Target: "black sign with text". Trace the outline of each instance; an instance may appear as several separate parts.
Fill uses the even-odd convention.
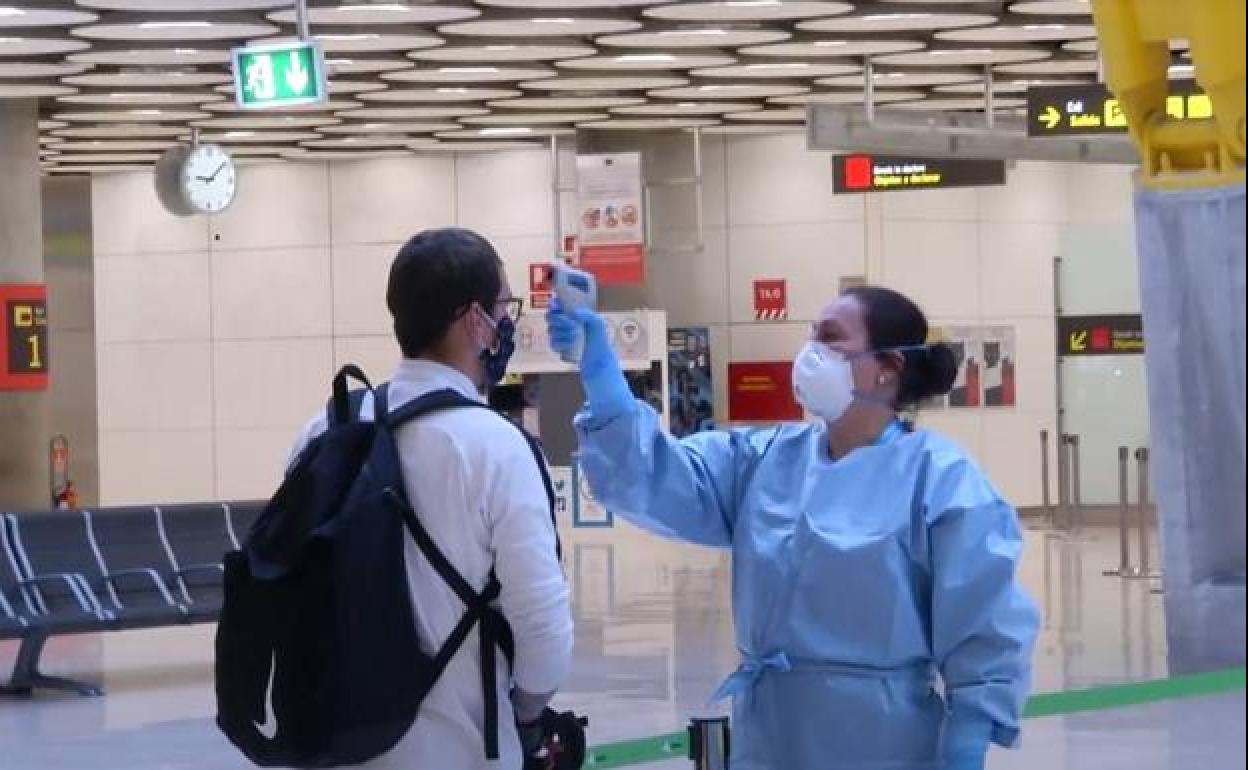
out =
[[[1027,92],[1027,132],[1029,136],[1038,137],[1125,133],[1128,127],[1119,102],[1104,85],[1092,83],[1069,86],[1030,87]],[[1200,92],[1193,81],[1171,81],[1170,86],[1171,93],[1166,100],[1166,112],[1172,118],[1180,120],[1212,117],[1212,104],[1208,95]]]
[[[833,156],[834,192],[839,194],[921,189],[940,189],[957,187],[1005,185],[1006,180],[1005,162],[1000,160],[923,158],[878,155],[864,153]]]
[[[1144,354],[1144,338],[1141,315],[1136,314],[1115,315],[1073,316],[1058,318],[1058,356],[1125,355]]]

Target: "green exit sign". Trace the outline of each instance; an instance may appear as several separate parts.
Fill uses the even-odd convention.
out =
[[[247,109],[281,108],[325,101],[327,89],[323,52],[316,42],[296,42],[235,48],[232,53],[236,100],[239,107]]]

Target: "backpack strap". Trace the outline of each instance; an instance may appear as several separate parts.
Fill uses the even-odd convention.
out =
[[[507,620],[493,604],[500,596],[501,584],[492,570],[485,588],[479,593],[473,589],[437,546],[407,501],[393,489],[388,489],[386,498],[401,513],[411,535],[430,564],[466,607],[465,614],[434,657],[429,687],[438,680],[473,628],[480,624],[480,660],[484,705],[485,750],[487,759],[498,759],[499,706],[497,696],[497,678],[496,649],[502,651],[509,667],[514,667],[515,651],[514,635]],[[456,391],[447,389],[431,392],[417,398],[391,413],[385,410],[385,395],[383,386],[378,391],[378,414],[384,414],[387,428],[392,432],[409,421],[440,411],[457,408],[489,408],[487,404],[468,398]],[[562,560],[555,516],[555,493],[537,441],[519,426],[520,430],[533,453],[546,490],[552,521],[556,526],[556,554]]]

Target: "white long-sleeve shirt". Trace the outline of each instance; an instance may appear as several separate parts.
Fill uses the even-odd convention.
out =
[[[515,663],[509,676],[505,657],[498,652],[499,761],[484,759],[484,701],[481,684],[479,632],[474,629],[424,702],[410,732],[390,752],[362,766],[374,770],[518,770],[524,765],[508,690],[513,685],[528,693],[552,693],[561,687],[570,669],[573,634],[567,583],[557,555],[547,495],[532,450],[516,428],[487,409],[461,408],[438,412],[404,424],[396,434],[407,498],[435,543],[471,586],[482,591],[493,568],[502,586],[498,605],[515,635]],[[422,649],[433,655],[463,616],[465,607],[408,536],[405,547],[407,573]],[[450,387],[472,399],[480,399],[470,380],[458,371],[431,361],[404,359],[389,385],[388,400],[391,411],[428,392]],[[294,447],[292,458],[327,427],[325,413],[311,419]],[[360,415],[371,420],[374,406],[367,397]]]

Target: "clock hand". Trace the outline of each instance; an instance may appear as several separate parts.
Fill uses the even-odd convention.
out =
[[[221,171],[225,169],[228,164],[228,161],[223,161],[213,173],[207,179],[203,179],[203,181],[211,182],[218,176]]]

